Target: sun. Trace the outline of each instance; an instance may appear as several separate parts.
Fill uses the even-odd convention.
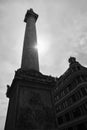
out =
[[[45,46],[43,44],[39,43],[38,42],[36,47],[37,49],[39,54],[44,54],[45,52]]]
[[[38,51],[39,55],[45,55],[47,52],[49,47],[48,46],[48,41],[46,39],[40,38],[39,38],[36,46],[35,47]]]

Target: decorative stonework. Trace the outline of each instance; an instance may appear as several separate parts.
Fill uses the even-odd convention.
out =
[[[36,19],[37,21],[38,15],[32,10],[34,9],[29,9],[31,10],[27,10],[27,12],[25,16],[24,22],[28,22],[27,21],[29,17],[34,17],[36,22]]]
[[[27,130],[27,129],[34,130],[32,129],[39,130],[54,130],[56,127],[54,112],[52,106],[50,99],[50,93],[48,92],[37,90],[39,91],[33,90],[24,89],[20,94],[22,95],[20,97],[19,108],[17,116],[17,122],[16,127],[22,130],[26,129]],[[49,98],[47,98],[48,102],[47,100],[48,103],[46,103],[45,96]],[[24,98],[25,98],[24,100],[22,99]],[[24,92],[24,96],[23,94]],[[29,93],[29,97],[28,95]],[[23,96],[23,98],[21,97]],[[21,101],[21,105],[20,103]],[[26,100],[26,103],[25,101]]]

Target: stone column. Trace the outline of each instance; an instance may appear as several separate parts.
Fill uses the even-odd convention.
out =
[[[24,70],[30,70],[30,69],[34,70],[39,71],[39,67],[38,54],[38,50],[35,48],[37,44],[36,28],[35,24],[38,17],[38,15],[36,13],[35,14],[31,8],[30,10],[28,10],[25,16],[24,22],[26,22],[26,26],[25,33],[24,42],[23,51],[22,58],[21,69]]]

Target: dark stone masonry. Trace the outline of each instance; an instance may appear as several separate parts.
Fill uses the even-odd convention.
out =
[[[5,126],[5,130],[87,130],[87,68],[83,66],[78,63],[74,57],[70,57],[69,60],[69,67],[63,75],[62,75],[58,78],[46,75],[43,75],[39,70],[39,65],[38,50],[34,48],[37,44],[36,27],[36,23],[38,16],[38,15],[31,9],[27,11],[24,21],[26,22],[26,25],[23,52],[22,59],[21,68],[16,71],[11,86],[7,85],[7,91],[6,95],[9,99],[8,109],[7,114]]]

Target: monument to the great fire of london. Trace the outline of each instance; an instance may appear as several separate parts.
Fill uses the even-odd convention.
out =
[[[39,67],[38,50],[34,48],[37,44],[36,27],[36,23],[38,16],[31,8],[30,10],[28,10],[25,16],[24,22],[26,23],[25,35],[24,39],[23,52],[22,57],[21,68],[16,71],[11,86],[7,85],[7,91],[6,95],[9,99],[8,109],[7,114],[5,126],[5,130],[81,130],[87,130],[87,68],[84,67],[79,64],[73,56],[69,60],[69,67],[65,73],[59,78],[52,77],[50,76],[44,75],[40,72]]]

